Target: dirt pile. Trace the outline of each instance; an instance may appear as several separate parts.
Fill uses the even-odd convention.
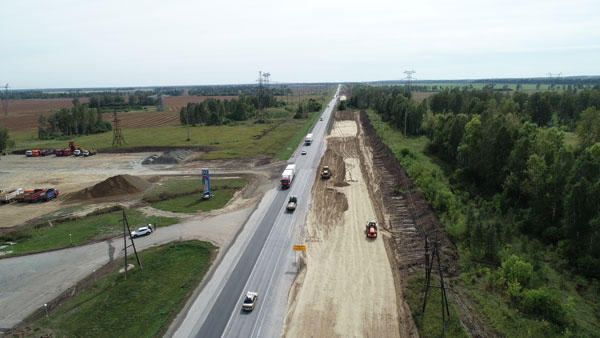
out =
[[[185,160],[192,152],[189,150],[176,150],[172,151],[167,151],[160,155],[154,154],[148,157],[142,161],[143,166],[144,165],[169,164],[178,164]]]
[[[108,197],[131,194],[140,193],[149,188],[151,184],[144,180],[136,176],[126,175],[119,175],[111,177],[93,186],[68,195],[66,199],[71,201],[76,200],[84,200],[96,198]]]

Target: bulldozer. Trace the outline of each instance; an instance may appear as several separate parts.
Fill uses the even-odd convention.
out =
[[[321,178],[325,179],[329,179],[331,176],[331,171],[328,166],[323,166],[322,170],[321,171]]]

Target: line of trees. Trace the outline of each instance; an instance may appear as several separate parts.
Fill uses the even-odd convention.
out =
[[[188,92],[189,95],[198,96],[227,96],[250,95],[255,95],[258,93],[258,89],[256,85],[223,85],[219,86],[199,86],[189,89]],[[292,94],[291,90],[287,86],[277,87],[269,86],[268,91],[277,96]]]
[[[417,135],[422,134],[422,122],[428,109],[426,101],[418,103],[411,99],[411,92],[402,87],[394,86],[379,87],[363,86],[358,86],[352,89],[352,94],[348,101],[347,105],[354,108],[361,109],[373,109],[377,114],[381,116],[382,121],[391,123],[389,125],[404,131],[406,123],[406,131],[408,135]]]
[[[237,99],[227,100],[222,100],[211,98],[199,103],[190,103],[180,109],[180,123],[195,126],[199,124],[204,125],[220,125],[229,121],[244,121],[253,118],[264,119],[264,117],[258,116],[259,108],[277,107],[286,104],[277,100],[271,91],[262,96],[262,100],[256,95],[240,95]]]
[[[102,109],[90,108],[88,104],[81,104],[77,98],[73,100],[73,107],[69,109],[64,108],[46,118],[42,114],[38,120],[38,139],[48,139],[61,136],[97,134],[112,130],[111,123],[102,119]]]
[[[125,99],[126,97],[121,95],[109,94],[94,95],[90,97],[89,108],[95,108],[109,110],[117,109],[116,110],[138,109],[144,106],[153,106],[157,104],[157,99],[148,93],[140,91],[127,97],[127,102]]]
[[[4,127],[5,126],[0,125],[0,153],[1,153],[6,149],[11,147],[14,146],[14,141],[10,139],[9,131],[8,128]]]
[[[143,96],[154,96],[160,93],[164,95],[173,96],[178,96],[183,95],[184,89],[170,88],[166,88],[159,88],[151,90],[135,90],[132,88],[122,88],[116,91],[101,91],[69,90],[58,92],[49,92],[38,90],[12,90],[7,93],[4,91],[0,91],[0,98],[17,99],[42,99],[65,98],[80,98],[98,96],[114,96],[127,97],[128,95]]]

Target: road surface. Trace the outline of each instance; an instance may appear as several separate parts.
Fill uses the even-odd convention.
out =
[[[318,121],[313,128],[313,143],[309,146],[301,145],[288,162],[296,164],[296,176],[288,190],[274,189],[266,193],[259,205],[211,278],[195,300],[174,324],[172,328],[174,337],[271,337],[280,335],[284,317],[286,312],[288,292],[296,273],[295,254],[292,250],[292,246],[301,236],[310,201],[310,194],[319,161],[325,150],[324,140],[335,102],[339,94],[339,86],[337,92],[322,114],[323,121]],[[259,297],[255,310],[247,314],[240,309],[245,291],[257,291]],[[298,205],[294,213],[286,212],[285,208],[289,195],[298,195]],[[300,155],[301,150],[307,150],[307,155]]]

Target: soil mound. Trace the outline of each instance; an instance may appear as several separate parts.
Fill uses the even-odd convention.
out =
[[[192,152],[189,150],[177,150],[173,151],[167,151],[160,155],[154,154],[148,157],[142,161],[143,166],[144,165],[167,164],[178,164],[185,160],[185,158],[189,156]]]
[[[144,180],[138,177],[125,174],[111,177],[93,186],[71,194],[66,198],[69,200],[81,200],[130,194],[142,192],[151,186],[151,184]]]

